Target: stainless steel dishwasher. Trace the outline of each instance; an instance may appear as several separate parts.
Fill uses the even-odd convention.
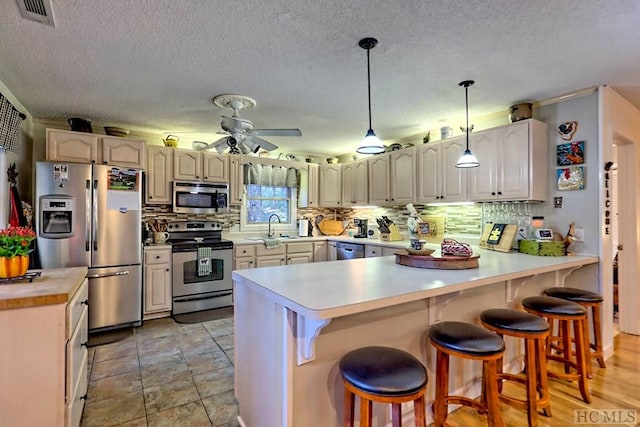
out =
[[[349,243],[341,242],[337,242],[336,244],[337,260],[348,260],[358,258],[365,258],[364,245],[360,244]]]

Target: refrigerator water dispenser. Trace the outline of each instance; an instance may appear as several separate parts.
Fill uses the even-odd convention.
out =
[[[52,196],[40,196],[40,211],[39,215],[41,220],[40,236],[47,238],[68,238],[74,236],[73,221],[75,206],[75,201],[73,197],[56,195]]]

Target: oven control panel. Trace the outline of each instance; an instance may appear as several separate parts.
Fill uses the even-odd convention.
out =
[[[182,221],[176,222],[169,223],[167,227],[169,232],[173,232],[202,231],[222,231],[222,223],[215,221]]]

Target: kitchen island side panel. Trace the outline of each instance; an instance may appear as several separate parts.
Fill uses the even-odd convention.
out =
[[[235,396],[239,403],[239,416],[243,426],[247,427],[271,425],[276,426],[288,426],[282,411],[286,397],[285,389],[290,377],[284,370],[289,358],[283,350],[286,340],[288,326],[286,316],[286,310],[280,305],[273,302],[246,286],[234,282],[234,335],[235,345],[234,358]]]

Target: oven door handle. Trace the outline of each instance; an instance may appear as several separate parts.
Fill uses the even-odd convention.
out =
[[[209,293],[205,295],[194,296],[178,297],[174,297],[173,300],[175,302],[184,302],[195,301],[214,298],[222,297],[232,295],[232,291],[223,291],[215,293]]]

